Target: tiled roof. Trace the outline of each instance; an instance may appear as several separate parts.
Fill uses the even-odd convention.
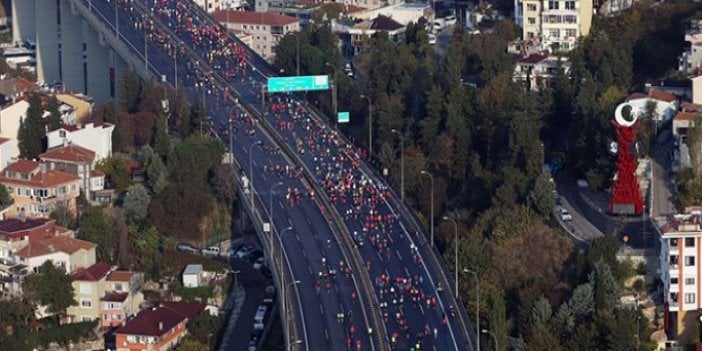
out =
[[[0,137],[0,145],[5,143],[9,141],[11,139],[7,138]]]
[[[162,302],[160,306],[155,308],[142,311],[137,316],[122,327],[116,330],[114,334],[150,336],[161,336],[167,332],[179,323],[200,313],[204,310],[205,305],[203,304],[180,302]]]
[[[104,177],[105,175],[105,173],[99,170],[91,170],[90,172],[90,176],[93,177]]]
[[[0,220],[0,233],[7,233],[7,234],[26,231],[43,225],[50,221],[49,219],[39,218],[27,218],[23,219],[15,218],[9,218],[11,219]]]
[[[124,302],[128,296],[129,294],[126,292],[116,292],[112,291],[114,292],[107,292],[101,299],[102,301],[115,302]]]
[[[637,92],[632,94],[626,99],[629,100],[634,100],[648,98],[648,95],[647,95],[643,93]]]
[[[128,282],[130,278],[134,275],[134,272],[124,271],[114,271],[108,275],[107,280],[110,281]]]
[[[702,117],[702,114],[697,113],[683,112],[679,112],[674,116],[674,120],[685,121],[695,121],[700,118]]]
[[[82,281],[97,281],[101,280],[106,277],[112,267],[108,264],[103,262],[99,262],[87,268],[82,268],[74,272],[72,276],[73,280]]]
[[[403,25],[389,17],[381,15],[378,15],[374,20],[373,18],[370,28],[374,30],[393,31],[399,29],[403,27]]]
[[[216,11],[211,15],[220,22],[226,22],[228,18],[229,23],[256,24],[274,26],[282,26],[297,23],[299,23],[299,19],[292,17],[273,13],[263,12],[235,11],[231,10],[219,10],[221,11]]]
[[[27,258],[42,256],[56,252],[63,252],[70,255],[80,250],[89,250],[96,247],[97,245],[91,242],[86,241],[63,236],[53,236],[55,237],[43,238],[34,242],[30,241],[29,244],[18,251],[16,255]]]
[[[656,90],[652,90],[647,94],[641,93],[639,92],[631,94],[628,98],[628,100],[635,100],[640,99],[649,98],[661,101],[669,102],[673,102],[677,100],[675,95],[665,92]]]
[[[57,160],[75,163],[92,163],[95,159],[95,152],[93,151],[74,144],[68,144],[70,145],[56,147],[51,149],[46,152],[39,155],[41,159],[52,160]]]
[[[682,111],[687,112],[702,112],[702,105],[689,102],[682,102],[681,107],[680,107]]]
[[[24,159],[20,159],[8,165],[3,171],[9,171],[21,173],[28,173],[36,169],[40,166],[40,162],[29,160]]]

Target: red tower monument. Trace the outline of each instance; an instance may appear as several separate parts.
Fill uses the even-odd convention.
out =
[[[615,117],[612,123],[616,130],[617,136],[617,178],[613,186],[612,193],[608,208],[609,214],[616,214],[639,215],[643,214],[643,200],[636,175],[637,163],[636,129],[638,125],[637,116],[636,112],[631,105],[624,103],[618,106],[615,111]]]

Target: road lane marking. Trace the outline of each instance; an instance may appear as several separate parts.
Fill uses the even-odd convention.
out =
[[[325,338],[327,342],[329,339],[328,329],[326,327],[324,331],[325,333]]]
[[[401,262],[403,259],[402,255],[400,253],[399,249],[397,249],[395,250],[398,257]]]
[[[307,260],[307,254],[305,249],[303,247],[301,251],[303,255]]]
[[[324,315],[324,309],[322,304],[319,305],[320,313],[322,315]]]

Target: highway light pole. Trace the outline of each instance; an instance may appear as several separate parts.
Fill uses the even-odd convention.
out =
[[[455,240],[454,238],[455,254],[455,293],[457,299],[458,297],[458,239],[457,222],[452,218],[447,216],[443,216],[442,220],[450,221],[453,223],[454,227],[454,232]]]
[[[242,271],[238,270],[233,270],[232,272],[234,275],[234,288],[235,290],[238,286],[238,274]]]
[[[274,225],[273,216],[273,201],[274,189],[279,186],[281,186],[284,184],[281,182],[279,182],[275,184],[270,188],[269,197],[269,207],[270,229],[270,253],[272,258],[273,256],[273,241],[274,243],[273,230]]]
[[[482,329],[481,332],[484,334],[488,334],[492,336],[495,346],[495,350],[498,351],[499,351],[499,347],[496,335],[492,332],[486,329]]]
[[[476,283],[476,340],[476,351],[480,351],[480,339],[479,334],[480,329],[479,325],[480,317],[480,284],[478,276],[476,272],[471,270],[465,267],[462,272],[471,274],[475,277]]]
[[[287,291],[290,285],[296,284],[300,284],[301,282],[300,280],[296,280],[289,283],[285,286],[285,290],[283,298],[283,304],[284,308],[283,309],[284,313],[283,322],[285,323],[286,327],[286,338],[284,339],[288,340],[288,344],[287,349],[289,351],[291,350],[292,344],[289,340],[290,337],[289,332],[289,322],[290,322],[287,317],[288,312],[287,309],[288,308],[287,303]]]
[[[431,181],[431,194],[430,207],[431,205],[430,214],[430,241],[432,249],[434,246],[434,178],[432,174],[426,171],[422,170],[421,172],[420,170],[420,175],[427,175],[430,177]]]
[[[397,134],[400,140],[401,150],[401,201],[404,202],[404,182],[405,176],[404,155],[404,140],[403,136],[400,132],[395,129],[391,129],[391,133],[393,133]]]
[[[332,100],[334,115],[333,117],[335,121],[336,120],[338,116],[337,94],[338,90],[337,89],[338,83],[337,70],[336,66],[326,61],[325,65],[330,67],[333,69],[334,73],[333,87],[332,94]]]
[[[255,210],[254,205],[254,181],[252,171],[252,150],[254,146],[259,146],[263,143],[259,140],[250,145],[248,149],[249,153],[249,183],[251,199],[251,208],[252,214]]]
[[[373,114],[372,116],[373,108],[372,101],[370,97],[362,94],[361,97],[366,99],[368,103],[369,115],[369,140],[368,144],[369,152],[369,159],[372,160],[373,154],[373,145],[372,141],[373,129],[373,119],[372,121]]]
[[[299,76],[300,76],[300,49],[299,32],[296,32],[294,36],[296,39],[296,75]]]

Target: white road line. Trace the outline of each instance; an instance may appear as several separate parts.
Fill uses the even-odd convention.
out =
[[[322,304],[319,305],[320,313],[322,315],[324,315],[324,309]]]
[[[395,250],[397,255],[401,262],[402,259],[403,261],[403,259],[402,255],[401,255],[399,250],[397,249]]]
[[[328,330],[326,327],[324,331],[325,333],[325,338],[328,342],[329,338]]]
[[[280,207],[280,208],[284,210],[284,206],[282,202],[279,201],[278,203]]]
[[[381,254],[380,251],[376,251],[376,253],[380,261],[383,262],[383,259]]]
[[[305,249],[303,247],[301,251],[304,257],[307,258],[307,254]]]
[[[314,278],[314,274],[310,265],[308,263],[308,270],[311,276],[312,275]]]
[[[299,236],[298,232],[295,232],[296,240],[299,242],[301,242],[300,236]]]

